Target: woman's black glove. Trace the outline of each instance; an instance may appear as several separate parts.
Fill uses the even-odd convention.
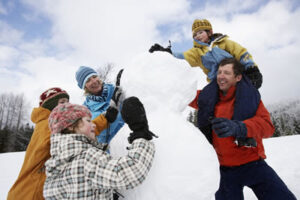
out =
[[[152,140],[153,136],[158,137],[155,135],[150,131],[149,130],[148,123],[144,107],[143,105],[137,97],[129,97],[123,101],[123,104],[121,112],[122,117],[124,121],[128,124],[129,128],[133,131],[128,138],[129,143],[131,144],[134,140],[139,138],[143,138],[147,140]]]

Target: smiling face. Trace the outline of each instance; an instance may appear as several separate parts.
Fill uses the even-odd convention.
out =
[[[99,94],[99,93],[102,89],[102,85],[103,85],[101,80],[100,79],[97,75],[94,75],[90,77],[87,81],[85,85],[85,89],[91,94],[95,95]]]
[[[86,135],[87,137],[93,140],[96,140],[95,135],[95,127],[96,127],[94,123],[92,122],[90,117],[83,117],[78,123],[74,129],[75,133],[78,133]]]
[[[217,75],[217,83],[219,87],[220,91],[221,90],[225,95],[231,86],[235,86],[237,82],[238,82],[241,80],[242,76],[241,74],[239,75],[235,75],[233,68],[233,64],[226,64],[224,65],[219,67]]]
[[[194,39],[200,41],[200,42],[209,43],[211,34],[211,31],[199,30],[201,31],[196,32],[193,36]]]

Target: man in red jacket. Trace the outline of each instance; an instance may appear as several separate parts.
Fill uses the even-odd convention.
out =
[[[255,89],[249,80],[242,74],[243,68],[240,63],[233,58],[227,58],[222,60],[218,68],[217,77],[202,90],[194,101],[190,105],[198,109],[198,126],[208,140],[213,146],[217,154],[220,165],[220,186],[214,197],[218,200],[228,199],[229,200],[243,200],[243,187],[248,186],[253,190],[258,199],[280,199],[285,200],[292,199],[296,199],[295,197],[276,173],[264,160],[266,157],[262,140],[264,138],[270,137],[274,132],[274,127],[270,119],[269,113],[260,99],[260,95],[257,89]]]

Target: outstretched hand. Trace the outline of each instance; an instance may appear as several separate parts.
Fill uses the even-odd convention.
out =
[[[165,48],[163,47],[159,44],[155,43],[154,46],[153,44],[149,50],[150,53],[153,53],[155,51],[164,51],[169,53],[172,54],[171,47],[172,46],[169,46]]]

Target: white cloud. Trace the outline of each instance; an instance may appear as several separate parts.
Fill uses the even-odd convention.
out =
[[[12,59],[18,56],[18,53],[15,48],[14,48],[7,46],[0,45],[0,69],[4,67],[6,67],[11,66],[14,59]]]
[[[39,94],[48,88],[55,86],[67,89],[76,104],[82,102],[82,91],[77,87],[75,79],[75,72],[80,65],[100,66],[111,61],[119,67],[125,67],[136,56],[147,51],[153,42],[162,41],[167,37],[174,41],[191,40],[191,26],[194,18],[206,18],[211,21],[215,32],[220,32],[229,35],[232,40],[236,41],[248,49],[259,66],[264,76],[264,82],[261,91],[263,97],[268,103],[281,100],[282,96],[278,96],[278,91],[287,97],[296,96],[296,89],[299,89],[299,72],[297,68],[300,64],[298,57],[300,51],[298,35],[300,24],[299,20],[300,10],[291,10],[290,1],[271,1],[256,10],[259,1],[231,1],[215,5],[207,4],[201,9],[193,9],[187,0],[160,0],[144,1],[136,0],[122,1],[112,1],[80,0],[75,2],[71,0],[62,1],[48,0],[43,1],[23,0],[23,3],[32,8],[32,17],[26,13],[26,20],[41,16],[50,20],[52,26],[50,39],[40,39],[29,41],[22,41],[23,33],[14,29],[4,22],[0,22],[0,36],[1,47],[0,66],[18,61],[18,67],[22,70],[17,73],[18,79],[15,83],[15,73],[7,73],[1,83],[6,80],[9,86],[1,84],[1,92],[9,88],[14,91],[25,92],[26,97],[31,101],[33,105],[37,105]],[[158,26],[171,25],[177,30],[166,35],[159,32]],[[252,12],[240,12],[248,9]]]
[[[55,45],[63,48],[67,46],[73,48],[77,59],[82,59],[82,61],[97,64],[103,62],[123,62],[129,58],[134,56],[139,52],[145,51],[149,47],[157,32],[157,25],[175,18],[177,14],[185,12],[188,3],[182,0],[173,1],[169,0],[162,2],[158,1],[146,1],[132,0],[130,1],[76,1],[76,5],[73,1],[58,1],[55,3],[48,1],[42,5],[37,5],[38,8],[43,10],[45,15],[49,16],[53,23],[53,27],[52,31],[53,37],[52,41]],[[26,1],[34,6],[36,1]]]
[[[264,101],[268,104],[284,99],[293,98],[300,98],[299,92],[300,86],[300,73],[299,69],[300,63],[299,57],[300,47],[300,40],[298,36],[300,29],[300,14],[300,8],[295,9],[290,1],[271,1],[261,6],[258,10],[252,9],[256,6],[257,2],[253,1],[231,1],[214,6],[207,4],[203,9],[190,14],[195,18],[206,18],[211,21],[214,31],[229,35],[230,39],[239,43],[249,51],[262,72],[264,77],[264,83],[260,90]],[[184,34],[186,38],[191,39],[190,23],[186,26]],[[244,12],[240,12],[248,8],[253,11]]]
[[[0,28],[1,26],[0,33],[0,43],[3,43],[9,45],[13,45],[21,41],[23,34],[22,32],[15,29],[11,27],[11,26],[4,22],[0,20]]]
[[[147,51],[153,39],[157,33],[157,25],[175,18],[178,12],[184,12],[189,4],[182,0],[173,1],[169,0],[158,4],[159,1],[151,1],[143,2],[135,0],[129,2],[117,1],[111,2],[89,1],[77,1],[76,4],[72,1],[58,1],[54,4],[53,1],[47,1],[36,3],[36,1],[26,0],[22,2],[35,8],[32,15],[36,16],[39,14],[49,18],[53,25],[52,30],[52,37],[50,41],[40,41],[24,42],[20,44],[19,50],[26,52],[23,56],[21,66],[27,72],[20,79],[20,85],[22,86],[15,89],[19,91],[25,91],[32,102],[37,102],[38,96],[42,91],[50,87],[57,86],[66,89],[71,95],[76,103],[82,103],[82,91],[77,87],[75,79],[75,72],[80,65],[85,65],[98,66],[108,62],[117,63],[118,66],[124,67],[136,56],[141,52]],[[47,46],[52,46],[58,50],[57,55],[49,57],[45,54]]]
[[[300,72],[298,68],[300,64],[299,58],[300,46],[300,40],[298,36],[300,29],[300,21],[294,19],[299,19],[300,15],[300,9],[296,10],[292,12],[292,5],[285,1],[275,1],[267,4],[256,12],[248,14],[240,14],[233,17],[231,21],[227,22],[221,20],[217,20],[217,26],[220,27],[223,32],[228,33],[234,41],[236,41],[246,47],[253,56],[255,61],[258,65],[262,72],[264,77],[264,82],[261,91],[263,98],[267,104],[278,101],[283,98],[299,98],[300,80]]]
[[[32,106],[38,106],[38,99],[40,94],[47,89],[51,87],[60,87],[66,90],[70,94],[72,102],[77,103],[81,103],[82,99],[80,99],[82,91],[78,87],[75,78],[75,70],[74,66],[64,60],[59,60],[53,57],[41,57],[29,60],[23,63],[23,67],[27,70],[27,74],[23,76],[20,82],[19,88],[17,89],[19,92],[26,91],[26,95],[30,97]]]

